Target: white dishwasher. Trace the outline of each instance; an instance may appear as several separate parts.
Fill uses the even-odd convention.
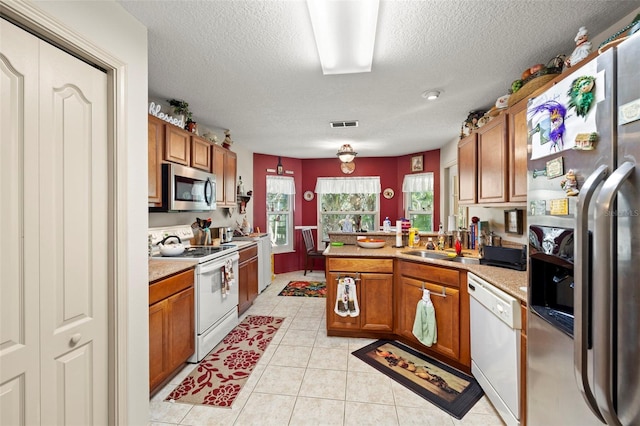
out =
[[[518,300],[473,274],[468,272],[468,290],[470,297],[470,323],[472,373],[500,415],[507,425],[520,425],[520,331],[521,327],[520,304]]]

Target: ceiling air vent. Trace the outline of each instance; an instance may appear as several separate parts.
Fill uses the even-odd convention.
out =
[[[333,128],[339,128],[354,127],[358,127],[358,122],[357,120],[354,120],[350,121],[338,121],[330,122],[330,126]]]

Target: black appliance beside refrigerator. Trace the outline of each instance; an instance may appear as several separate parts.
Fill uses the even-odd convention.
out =
[[[528,102],[528,117],[531,149],[528,166],[529,281],[528,308],[527,422],[531,425],[640,425],[640,32],[581,66],[545,93]]]

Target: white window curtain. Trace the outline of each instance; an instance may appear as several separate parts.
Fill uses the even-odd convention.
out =
[[[418,174],[405,175],[403,182],[402,191],[404,193],[433,191],[434,187],[434,180],[433,173],[424,173]]]
[[[380,177],[358,177],[342,178],[338,177],[336,178],[318,178],[315,190],[316,193],[321,194],[340,194],[344,193],[349,194],[378,194],[381,192]]]
[[[267,176],[267,193],[295,194],[295,187],[294,178],[290,177],[272,176]]]

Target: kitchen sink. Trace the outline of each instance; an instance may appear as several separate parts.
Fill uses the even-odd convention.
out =
[[[451,257],[444,253],[436,252],[425,250],[414,250],[403,253],[403,254],[414,256],[439,260],[455,262],[455,263],[472,264],[479,264],[479,259],[475,258],[463,257],[459,256]]]

